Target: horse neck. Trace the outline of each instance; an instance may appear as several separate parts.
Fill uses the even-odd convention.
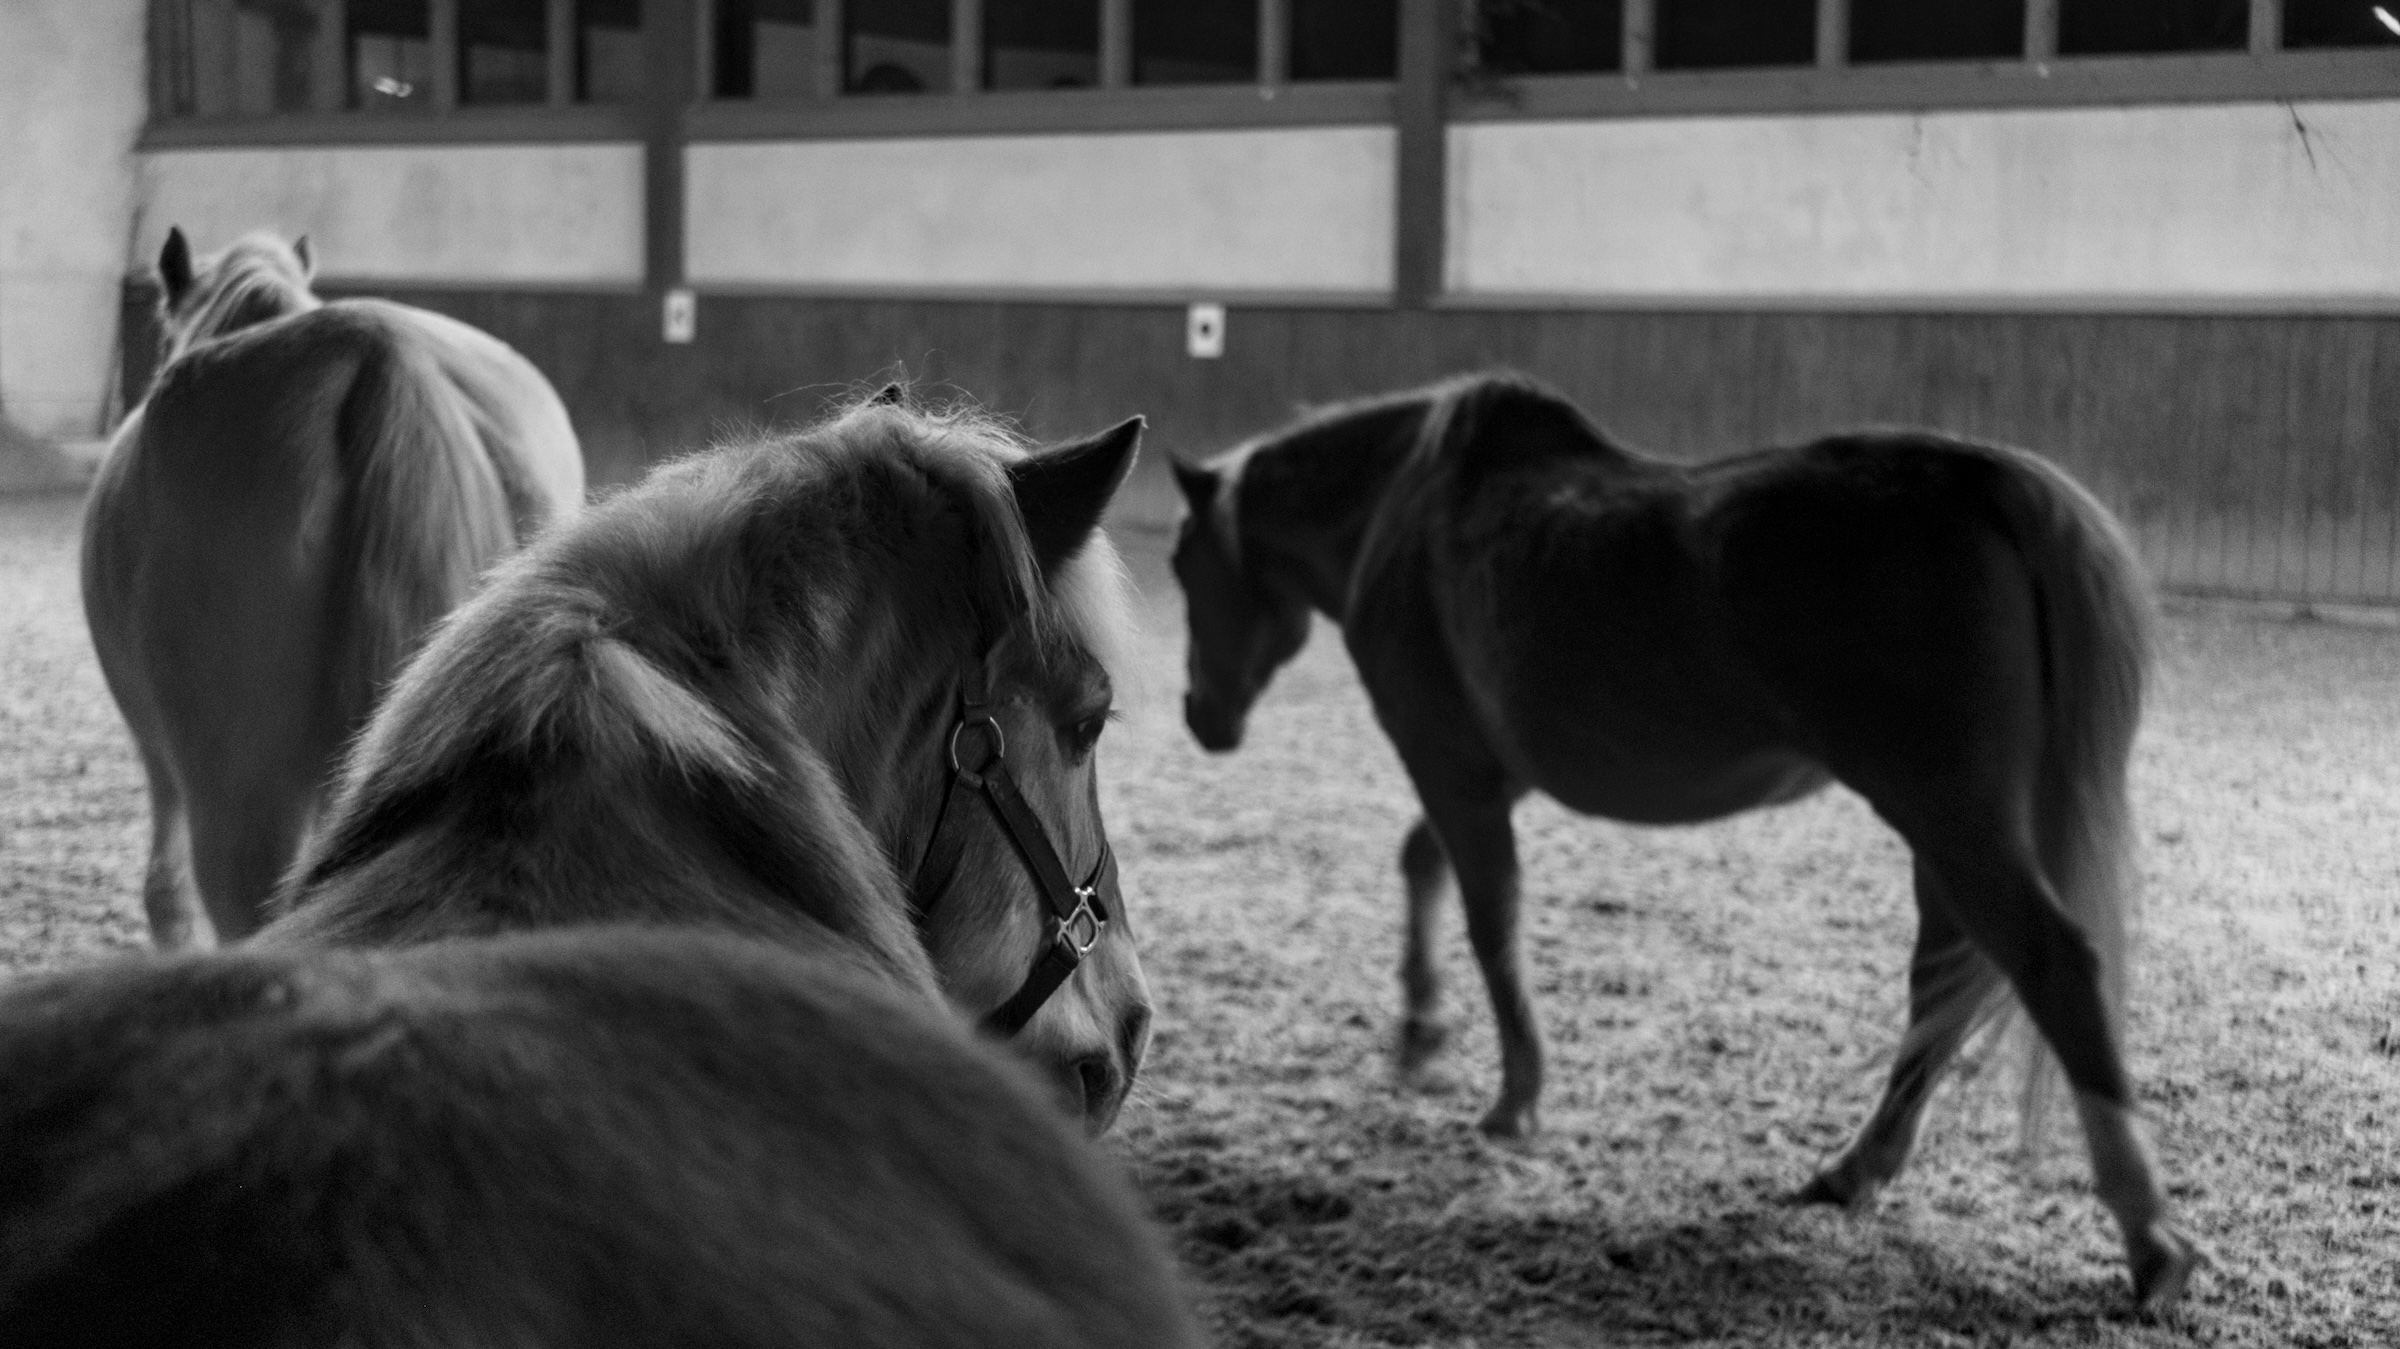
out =
[[[286,316],[319,308],[324,303],[305,286],[271,274],[256,273],[242,276],[214,289],[190,310],[183,323],[168,322],[165,360],[171,361],[199,344],[236,333]]]
[[[1248,457],[1234,486],[1236,526],[1246,566],[1289,578],[1316,610],[1339,622],[1345,615],[1350,581],[1369,525],[1391,482],[1413,448],[1428,405],[1412,401],[1374,406],[1303,428],[1283,439],[1262,445]]]

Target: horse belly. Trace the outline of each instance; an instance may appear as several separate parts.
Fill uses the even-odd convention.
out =
[[[1750,809],[1792,801],[1817,790],[1830,779],[1825,768],[1790,751],[1770,750],[1730,755],[1696,745],[1688,755],[1630,757],[1603,752],[1579,753],[1562,744],[1567,753],[1543,752],[1532,783],[1579,813],[1642,824],[1685,824],[1713,820]]]

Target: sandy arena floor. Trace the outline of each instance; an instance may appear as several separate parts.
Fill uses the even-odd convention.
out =
[[[2182,1311],[2159,1323],[2130,1317],[2114,1231],[2092,1197],[2071,1124],[2038,1164],[2010,1165],[2011,1117],[1997,1093],[1970,1083],[1944,1091],[1912,1168],[1869,1214],[1792,1208],[1780,1202],[1865,1114],[1901,1019],[1909,908],[1904,853],[1856,799],[1841,792],[1700,829],[1642,830],[1574,817],[1538,799],[1519,810],[1530,964],[1552,1055],[1543,1135],[1524,1147],[1486,1144],[1471,1127],[1497,1080],[1489,1018],[1455,918],[1445,962],[1460,1035],[1429,1082],[1403,1089],[1389,1065],[1399,946],[1398,843],[1412,799],[1330,629],[1323,629],[1262,703],[1241,754],[1204,757],[1178,724],[1182,634],[1160,535],[1122,537],[1145,592],[1144,696],[1104,743],[1105,803],[1161,1014],[1144,1086],[1113,1141],[1177,1236],[1208,1315],[1226,1345],[1737,1345],[2400,1344],[2400,632],[2179,611],[2165,624],[2162,682],[2138,752],[2137,789],[2150,907],[2131,1029],[2133,1066],[2187,1221],[2219,1255]],[[78,502],[62,496],[0,496],[0,972],[56,968],[143,944],[137,891],[147,835],[141,777],[86,642],[74,576]]]

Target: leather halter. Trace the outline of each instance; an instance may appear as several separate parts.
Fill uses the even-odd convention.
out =
[[[961,690],[959,713],[948,740],[951,781],[911,888],[918,924],[922,926],[957,866],[963,844],[958,830],[950,826],[969,811],[971,797],[982,796],[1032,873],[1049,909],[1044,948],[1017,991],[983,1020],[984,1029],[1013,1037],[1067,979],[1102,938],[1110,919],[1100,891],[1115,875],[1115,859],[1105,839],[1095,868],[1081,884],[1072,883],[1046,831],[1018,789],[1005,763],[1005,737],[990,710],[983,666],[974,664]],[[989,754],[970,767],[961,752],[962,741],[971,733],[988,743]]]

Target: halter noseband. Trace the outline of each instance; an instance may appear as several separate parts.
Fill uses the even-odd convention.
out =
[[[966,814],[969,798],[981,794],[1033,875],[1050,911],[1044,948],[1017,991],[983,1020],[984,1028],[1004,1036],[1015,1035],[1069,977],[1101,939],[1110,920],[1100,890],[1115,874],[1113,851],[1103,839],[1099,860],[1083,883],[1072,883],[1044,828],[1016,786],[1005,762],[1005,738],[990,709],[983,665],[975,663],[961,689],[959,713],[948,740],[951,781],[911,889],[918,923],[924,925],[943,887],[955,872],[963,844],[952,823]],[[988,741],[989,755],[971,768],[961,756],[961,741],[971,732]]]

